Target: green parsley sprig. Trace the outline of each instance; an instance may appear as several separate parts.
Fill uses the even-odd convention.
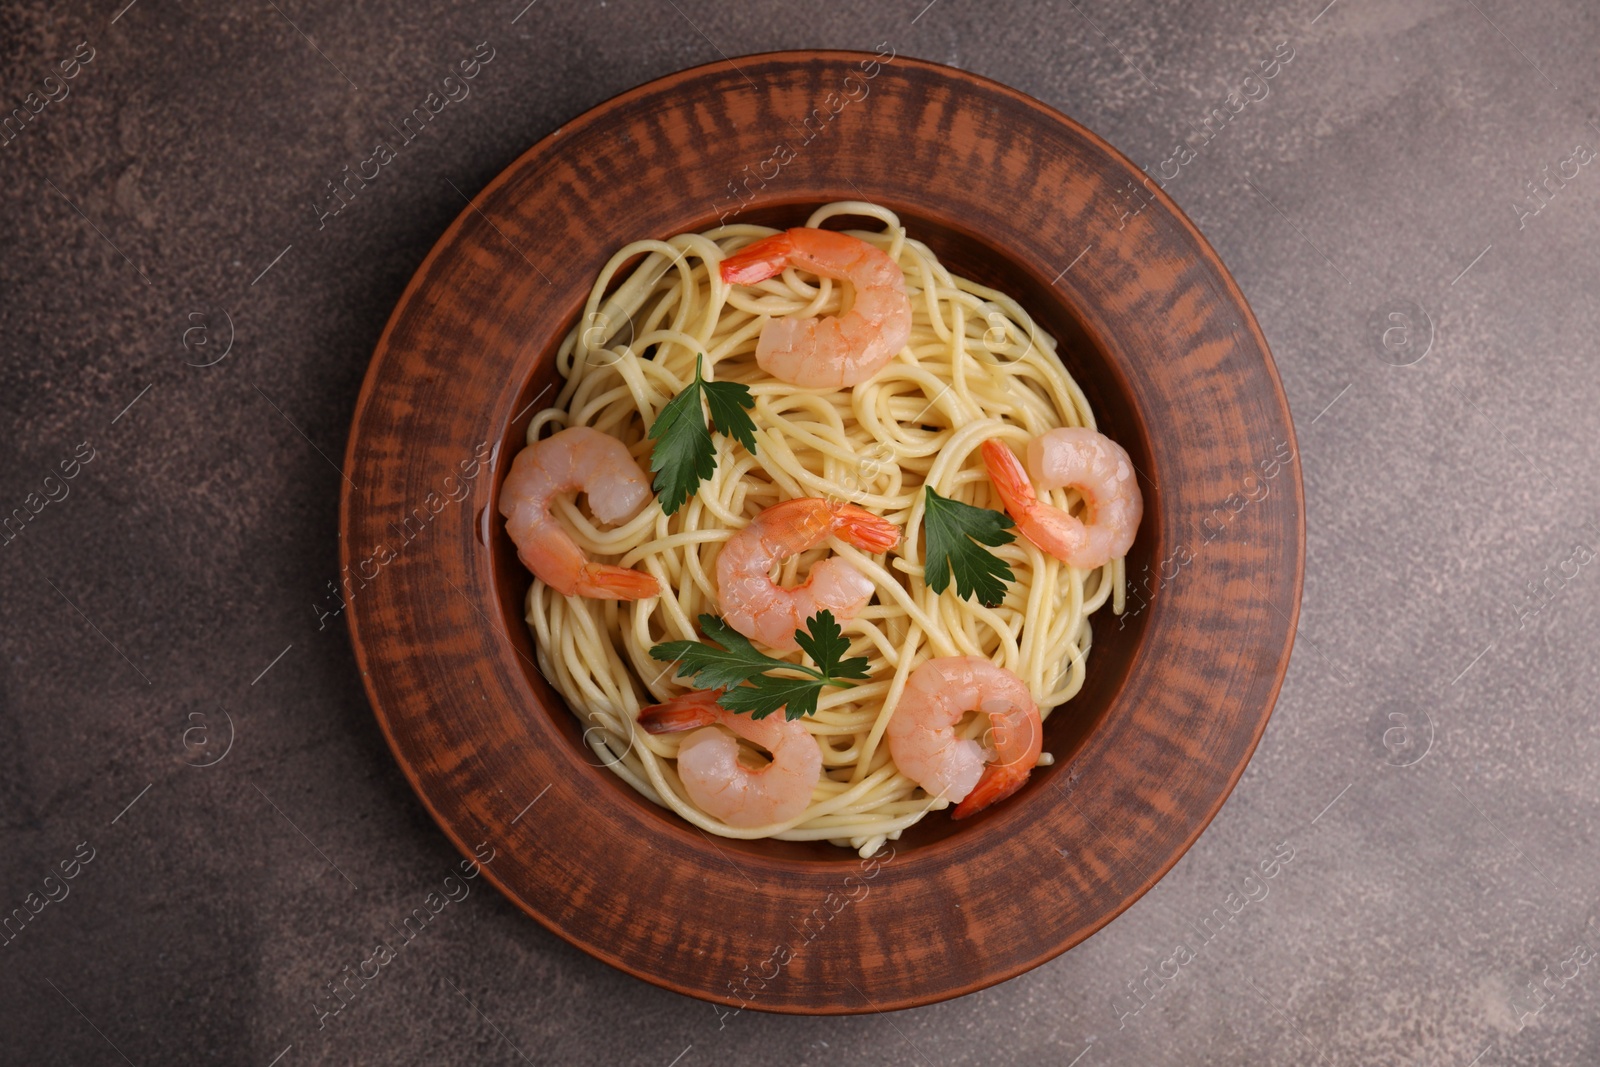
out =
[[[755,403],[748,386],[734,382],[706,382],[701,375],[703,355],[697,355],[693,382],[687,386],[663,408],[650,429],[649,436],[654,442],[650,467],[655,474],[653,485],[665,514],[672,515],[696,492],[700,482],[711,477],[716,468],[716,454],[701,397],[716,429],[740,442],[752,455],[756,453],[755,425],[747,412]]]
[[[863,657],[842,658],[850,645],[830,611],[824,609],[806,621],[806,629],[794,631],[797,642],[816,664],[815,668],[786,662],[764,654],[718,616],[707,614],[699,616],[701,630],[715,645],[700,641],[665,642],[652,647],[649,654],[657,660],[679,664],[678,674],[691,680],[700,689],[725,689],[717,703],[728,711],[748,714],[757,721],[784,707],[787,720],[793,720],[815,713],[819,695],[824,686],[847,688],[868,677],[869,661]]]
[[[1006,562],[983,546],[995,547],[1015,541],[1013,520],[1003,512],[972,506],[943,497],[929,485],[926,489],[924,526],[927,546],[924,576],[927,586],[936,593],[944,592],[954,574],[958,596],[965,598],[975,596],[986,607],[997,607],[1004,598],[1006,583],[1014,581],[1014,573]]]

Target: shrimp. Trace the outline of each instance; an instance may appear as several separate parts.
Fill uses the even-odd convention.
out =
[[[939,657],[922,663],[912,673],[885,729],[891,757],[900,770],[930,794],[958,802],[951,817],[961,820],[1011,795],[1025,783],[1042,750],[1042,716],[1026,684],[1015,674],[981,657]],[[954,728],[967,711],[978,711],[990,717],[994,750],[993,763],[977,741],[956,739]]]
[[[792,820],[806,810],[821,771],[822,755],[819,745],[799,720],[789,721],[779,712],[759,720],[726,711],[716,703],[723,689],[690,692],[642,710],[638,721],[651,734],[695,730],[679,744],[676,770],[692,802],[703,811],[731,826],[742,828],[766,826]],[[771,762],[758,770],[740,763],[738,742],[714,726],[725,726],[734,734],[767,750]]]
[[[780,380],[806,388],[845,388],[872,377],[900,351],[910,336],[912,313],[901,267],[884,252],[862,240],[839,232],[811,228],[794,228],[758,241],[721,262],[721,279],[728,284],[752,284],[775,276],[788,267],[796,267],[827,278],[849,282],[855,291],[851,309],[838,317],[776,317],[762,326],[756,352],[757,365]]]
[[[1079,569],[1091,570],[1127,553],[1132,544],[1144,511],[1133,464],[1126,451],[1108,437],[1084,427],[1054,429],[1029,441],[1027,471],[1008,447],[996,440],[986,440],[981,447],[987,471],[1006,508],[1027,538],[1042,550]],[[1070,486],[1078,490],[1092,513],[1088,522],[1039,501],[1028,474],[1044,489]]]
[[[590,562],[568,532],[552,516],[549,509],[556,495],[575,490],[586,492],[591,510],[602,522],[615,523],[634,515],[651,496],[650,482],[621,442],[593,428],[577,425],[529,445],[515,457],[501,490],[498,509],[506,518],[506,529],[518,549],[519,558],[536,576],[564,595],[623,600],[635,600],[658,595],[660,586],[654,576],[626,568]]]
[[[798,648],[794,635],[810,617],[827,608],[840,622],[854,617],[873,597],[874,584],[845,560],[830,557],[814,564],[806,581],[792,588],[778,587],[769,576],[777,560],[811,549],[835,533],[852,546],[871,552],[886,552],[899,543],[899,531],[892,523],[855,505],[812,498],[796,498],[769,507],[725,543],[717,559],[718,603],[728,624],[742,634],[781,651]]]

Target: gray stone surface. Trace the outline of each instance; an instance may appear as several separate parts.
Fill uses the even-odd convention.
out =
[[[1600,165],[1580,166],[1535,215],[1527,186],[1600,140],[1595,101],[1600,16],[1578,0],[1536,5],[1489,0],[1124,3],[753,5],[678,3],[366,3],[30,2],[0,9],[0,95],[13,108],[85,39],[95,54],[0,156],[0,414],[5,426],[0,511],[22,505],[65,460],[76,475],[0,555],[0,908],[18,907],[84,841],[94,858],[0,953],[0,1061],[8,1063],[486,1063],[1361,1064],[1593,1064],[1600,1061],[1600,965],[1562,962],[1599,941],[1595,703],[1600,567],[1577,565],[1574,545],[1599,547],[1595,282],[1600,273]],[[368,710],[342,627],[318,631],[311,608],[336,572],[337,463],[368,356],[411,271],[471,194],[539,137],[598,101],[659,74],[727,55],[808,46],[873,47],[879,42],[1003,80],[1077,118],[1154,172],[1251,71],[1285,41],[1295,57],[1167,186],[1237,275],[1274,348],[1299,428],[1310,527],[1302,633],[1277,711],[1255,760],[1211,829],[1161,884],[1101,934],[1055,962],[982,994],[891,1016],[799,1020],[744,1012],[720,1028],[713,1008],[638,982],[576,952],[484,887],[448,912],[383,978],[319,1031],[312,994],[361,959],[374,929],[420,902],[457,858],[397,773]],[[473,93],[321,230],[312,204],[384,127],[484,39],[497,49]],[[1142,1005],[1128,993],[1281,842],[1295,857],[1233,924]],[[1535,615],[1528,586],[1564,569],[1573,576]]]

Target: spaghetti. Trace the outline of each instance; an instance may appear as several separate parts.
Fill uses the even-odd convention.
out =
[[[603,528],[570,498],[558,499],[552,511],[590,558],[654,575],[662,595],[634,601],[565,597],[536,579],[526,601],[541,670],[589,727],[584,738],[602,762],[642,794],[710,833],[731,837],[829,841],[869,855],[947,800],[928,795],[894,765],[883,735],[913,668],[933,656],[983,656],[1020,677],[1046,716],[1081,689],[1091,642],[1090,615],[1108,601],[1123,609],[1123,559],[1086,572],[1067,565],[1022,538],[995,550],[1015,574],[997,608],[928,589],[923,576],[925,485],[948,498],[981,507],[999,507],[979,446],[992,438],[1016,447],[1058,426],[1095,427],[1093,412],[1055,354],[1055,344],[1012,298],[953,274],[886,209],[857,201],[819,207],[805,224],[815,228],[838,216],[875,219],[881,231],[846,231],[885,251],[902,269],[913,312],[910,340],[884,369],[850,389],[800,389],[769,376],[755,364],[757,336],[769,316],[838,314],[848,287],[788,270],[755,288],[724,285],[716,272],[725,255],[774,231],[745,224],[629,244],[613,256],[594,283],[582,321],[564,338],[556,358],[565,382],[553,406],[533,417],[528,442],[567,427],[588,426],[622,442],[643,469],[650,465],[649,429],[664,406],[693,379],[698,355],[707,379],[744,382],[755,396],[756,454],[718,434],[716,473],[670,517],[654,500],[618,527]],[[870,677],[853,688],[828,689],[804,724],[822,752],[822,769],[805,812],[785,823],[735,829],[691,803],[674,768],[680,735],[649,735],[636,725],[640,707],[684,693],[687,684],[649,654],[656,643],[697,639],[695,619],[718,610],[714,567],[722,544],[765,508],[796,497],[842,498],[887,518],[905,532],[898,547],[875,557],[835,540],[779,564],[776,581],[789,586],[828,553],[846,558],[875,588],[874,601],[844,625],[852,656],[868,657]],[[1081,515],[1086,509],[1075,490],[1041,493],[1041,500]],[[976,714],[957,729],[963,738],[981,738],[988,721]],[[771,653],[796,662],[800,653]]]

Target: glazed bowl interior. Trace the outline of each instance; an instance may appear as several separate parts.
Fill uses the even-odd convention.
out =
[[[1057,343],[1058,356],[1084,393],[1102,431],[1126,449],[1140,473],[1145,505],[1143,522],[1126,562],[1130,580],[1152,565],[1161,530],[1162,505],[1151,444],[1130,385],[1111,360],[1104,345],[1051,281],[1020,265],[1019,259],[950,218],[935,216],[906,204],[878,201],[898,215],[909,236],[928,245],[951,271],[1012,296]],[[989,821],[1018,806],[1049,805],[1058,794],[1051,784],[1095,730],[1101,728],[1147,636],[1150,612],[1130,612],[1119,619],[1106,604],[1090,618],[1093,635],[1083,687],[1073,699],[1050,714],[1044,726],[1044,750],[1054,756],[1054,765],[1035,769],[1025,787],[1012,798],[972,818],[955,823],[947,811],[934,812],[903,832],[895,848],[923,850],[964,835],[982,835]],[[652,804],[599,762],[582,739],[586,725],[537,672],[533,637],[523,615],[531,576],[519,559],[498,515],[491,515],[488,541],[496,606],[538,704],[527,712],[546,716],[615,802],[645,809],[677,831],[693,829],[671,811]],[[550,334],[528,364],[514,419],[489,436],[500,443],[493,490],[495,500],[511,458],[523,447],[529,421],[560,389],[554,358],[560,343],[577,321],[588,293],[585,287],[571,296],[568,319]],[[719,839],[716,846],[729,851],[796,863],[855,863],[854,851],[823,842]],[[801,225],[822,200],[768,204],[741,214],[739,220],[778,228]],[[702,231],[717,224],[715,215],[687,217],[673,233]],[[844,217],[829,219],[828,228],[871,228],[875,220]],[[837,199],[854,199],[846,190]]]

